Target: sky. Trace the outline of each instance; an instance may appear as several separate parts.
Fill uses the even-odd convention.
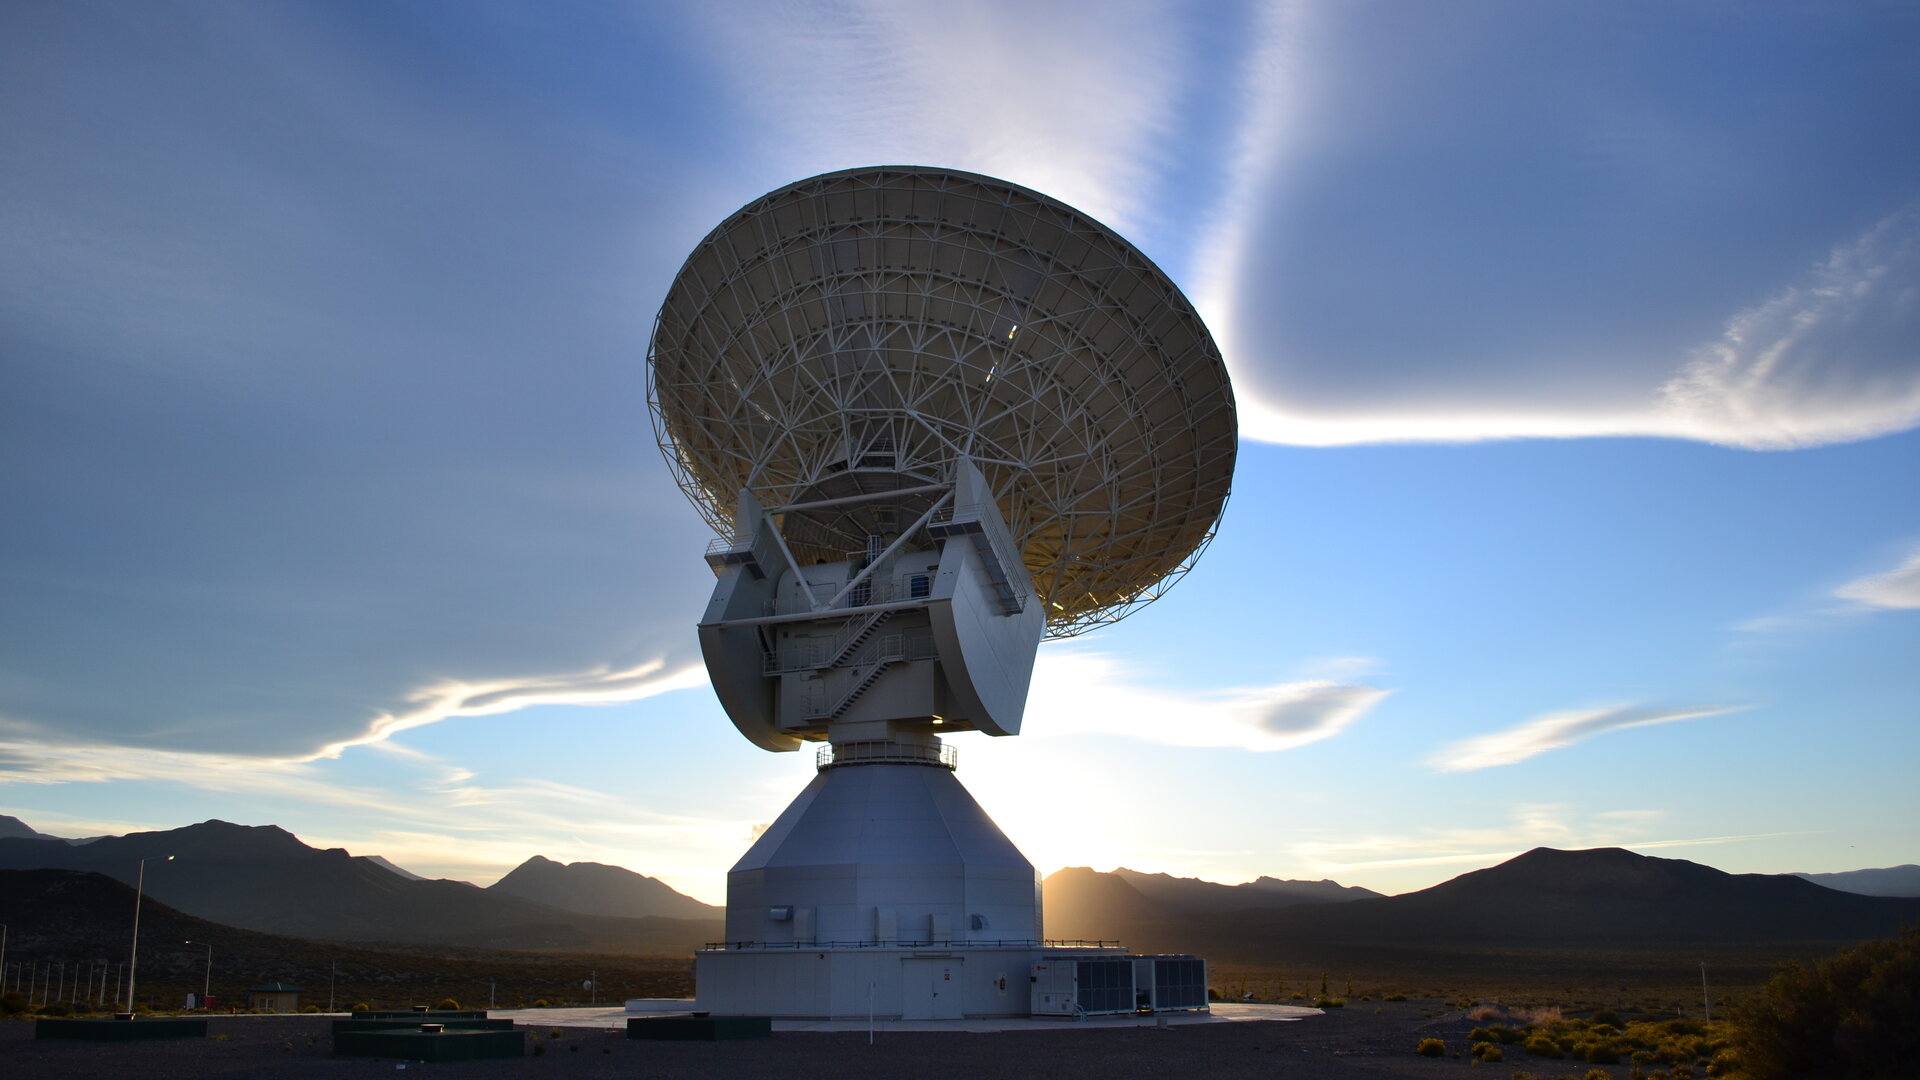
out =
[[[811,755],[763,753],[737,736],[708,688],[693,631],[711,584],[701,519],[673,485],[646,417],[645,357],[653,316],[687,252],[735,208],[801,177],[902,162],[985,172],[1060,198],[1117,229],[1178,281],[1210,325],[1231,369],[1243,437],[1231,502],[1205,559],[1160,601],[1100,633],[1042,646],[1022,737],[958,736],[961,779],[1042,872],[1085,864],[1237,882],[1266,875],[1411,891],[1536,847],[1618,846],[1743,872],[1826,872],[1920,862],[1920,187],[1920,7],[1910,3],[994,3],[39,2],[0,6],[0,813],[66,837],[169,828],[219,817],[484,885],[532,855],[620,864],[721,903],[726,870],[813,774]]]

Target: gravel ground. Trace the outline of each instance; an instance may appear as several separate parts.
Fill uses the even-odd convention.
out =
[[[864,1032],[780,1032],[767,1039],[721,1043],[630,1041],[619,1031],[529,1026],[528,1055],[518,1059],[430,1064],[332,1056],[329,1020],[310,1016],[212,1017],[208,1038],[113,1043],[34,1039],[31,1021],[0,1022],[0,1075],[38,1080],[65,1078],[351,1080],[422,1071],[447,1080],[501,1077],[559,1080],[713,1078],[748,1080],[829,1077],[833,1080],[908,1077],[951,1077],[978,1080],[1159,1076],[1223,1078],[1284,1076],[1290,1080],[1507,1080],[1520,1068],[1540,1077],[1582,1077],[1590,1066],[1511,1053],[1504,1063],[1480,1067],[1466,1057],[1422,1058],[1413,1052],[1419,1038],[1441,1037],[1451,1051],[1464,1052],[1470,1023],[1458,1011],[1432,1001],[1355,1006],[1294,1022],[1245,1022],[1148,1028],[980,1033],[882,1032],[872,1046]]]

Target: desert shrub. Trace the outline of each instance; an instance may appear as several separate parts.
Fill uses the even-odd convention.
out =
[[[1470,1009],[1476,1004],[1472,998],[1465,996],[1460,996],[1454,1003],[1457,1008],[1463,1009]]]
[[[1611,1076],[1606,1070],[1598,1069],[1591,1069],[1585,1075],[1583,1080],[1612,1080]]]
[[[1395,992],[1384,995],[1382,1001],[1393,1002],[1407,1001],[1407,994]]]
[[[457,1000],[447,996],[435,1005],[436,1010],[446,1010],[450,1011],[459,1010],[461,1007]]]
[[[64,1017],[70,1015],[73,1010],[65,1003],[57,1002],[42,1005],[39,1011],[41,1015],[51,1017]]]
[[[16,991],[10,991],[0,996],[0,1014],[11,1016],[15,1016],[27,1011],[28,1005],[24,994]]]
[[[1744,1076],[1746,1071],[1741,1068],[1740,1060],[1737,1052],[1731,1049],[1721,1049],[1705,1068],[1706,1076],[1714,1078]]]
[[[1330,1009],[1343,1008],[1346,1003],[1345,999],[1326,997],[1317,998],[1313,1003],[1314,1007],[1322,1009]]]
[[[1683,1065],[1676,1065],[1669,1070],[1672,1080],[1693,1080],[1693,1071],[1689,1066]]]
[[[364,1001],[354,1004],[351,1008],[350,1012],[368,1012],[373,1010],[372,1005]]]
[[[548,999],[542,998],[538,998],[533,1002],[533,1007],[538,1008],[544,1008],[549,1007]]]
[[[1497,1034],[1489,1027],[1475,1027],[1470,1032],[1468,1037],[1471,1042],[1498,1042]]]
[[[1480,1041],[1473,1043],[1470,1050],[1471,1056],[1485,1063],[1494,1063],[1503,1060],[1503,1053],[1498,1044],[1490,1041]]]
[[[1503,1018],[1504,1014],[1503,1010],[1493,1005],[1479,1005],[1467,1012],[1465,1018],[1476,1023]]]
[[[1512,1027],[1504,1025],[1494,1025],[1491,1029],[1495,1034],[1498,1042],[1509,1045],[1515,1045],[1523,1043],[1528,1034],[1525,1029]]]
[[[1619,1048],[1609,1043],[1598,1042],[1588,1044],[1584,1047],[1584,1051],[1580,1056],[1590,1064],[1614,1064],[1619,1062],[1622,1056]]]
[[[1621,1018],[1612,1010],[1602,1009],[1593,1013],[1590,1019],[1593,1024],[1610,1026],[1617,1029],[1622,1027]]]
[[[321,1007],[315,1004],[306,1004],[301,1009],[301,1013],[317,1014],[321,1012]]]
[[[1443,1056],[1446,1052],[1444,1041],[1438,1038],[1424,1038],[1419,1041],[1416,1047],[1416,1053],[1422,1056],[1435,1057]]]
[[[1553,1059],[1558,1059],[1564,1056],[1564,1052],[1557,1042],[1544,1034],[1537,1034],[1527,1038],[1522,1047],[1527,1053],[1537,1056]]]

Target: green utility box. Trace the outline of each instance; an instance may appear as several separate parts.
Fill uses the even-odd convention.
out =
[[[185,1017],[155,1017],[126,1019],[82,1018],[40,1018],[35,1021],[34,1038],[39,1039],[70,1039],[108,1041],[171,1038],[198,1038],[207,1036],[208,1024],[207,1018]]]

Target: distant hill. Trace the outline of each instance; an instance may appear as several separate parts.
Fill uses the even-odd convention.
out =
[[[409,880],[430,880],[421,875],[414,873],[399,866],[382,856],[372,855],[364,857],[370,862]]]
[[[1536,953],[1561,949],[1638,951],[1785,943],[1848,943],[1896,934],[1902,925],[1920,918],[1920,900],[1862,896],[1829,889],[1790,875],[1733,875],[1686,861],[1654,858],[1618,849],[1567,851],[1542,848],[1424,890],[1392,897],[1197,914],[1168,910],[1125,879],[1080,868],[1058,872],[1045,882],[1047,936],[1120,941],[1139,951],[1198,952],[1218,962],[1308,965],[1368,956],[1382,965],[1410,964],[1423,955],[1505,952],[1515,968],[1541,963]],[[1457,966],[1458,961],[1441,959],[1433,967]]]
[[[1043,888],[1043,908],[1046,935],[1054,939],[1110,940],[1143,933],[1158,937],[1160,927],[1189,926],[1197,918],[1240,912],[1269,912],[1308,903],[1331,903],[1380,898],[1379,893],[1326,881],[1312,882],[1286,881],[1265,877],[1238,886],[1119,868],[1109,874],[1075,866],[1046,877]]]
[[[19,819],[8,815],[0,815],[0,838],[49,839],[61,839],[42,833],[38,832]]]
[[[580,980],[596,970],[603,987],[600,1001],[636,996],[685,996],[692,986],[682,964],[590,954],[505,952],[444,946],[381,949],[258,933],[195,918],[148,896],[141,903],[137,998],[143,1009],[177,1007],[189,991],[197,993],[209,982],[222,1001],[243,1005],[246,988],[279,981],[303,988],[305,1002],[325,1006],[331,992],[341,1009],[363,999],[392,1009],[447,997],[483,1006],[496,994],[501,1007],[547,998],[580,1000]],[[0,870],[0,922],[10,925],[6,963],[48,971],[59,965],[71,988],[76,977],[92,991],[74,994],[77,1001],[118,1002],[131,941],[134,889],[102,874],[62,870]]]
[[[1281,908],[1301,903],[1334,902],[1381,897],[1379,893],[1359,887],[1342,886],[1330,880],[1310,881],[1283,880],[1265,876],[1239,885],[1227,885],[1198,879],[1137,872],[1123,867],[1112,873],[1132,885],[1143,897],[1169,910],[1198,914],[1240,910]]]
[[[1793,875],[1820,885],[1837,890],[1865,895],[1892,897],[1920,897],[1920,866],[1907,864],[1895,867],[1831,873],[1801,873]]]
[[[488,891],[542,903],[563,910],[592,915],[633,917],[656,916],[691,919],[723,919],[725,909],[685,896],[660,881],[620,867],[590,862],[561,863],[536,855],[489,887]]]
[[[700,943],[722,937],[722,919],[620,918],[580,914],[457,881],[412,879],[367,857],[355,857],[340,849],[315,850],[277,826],[242,826],[216,820],[178,829],[102,838],[79,848],[54,839],[0,838],[0,869],[56,869],[92,871],[132,884],[141,858],[146,858],[146,894],[179,910],[226,925],[291,937],[340,941],[448,944],[507,949],[600,951],[632,955],[685,955]]]

